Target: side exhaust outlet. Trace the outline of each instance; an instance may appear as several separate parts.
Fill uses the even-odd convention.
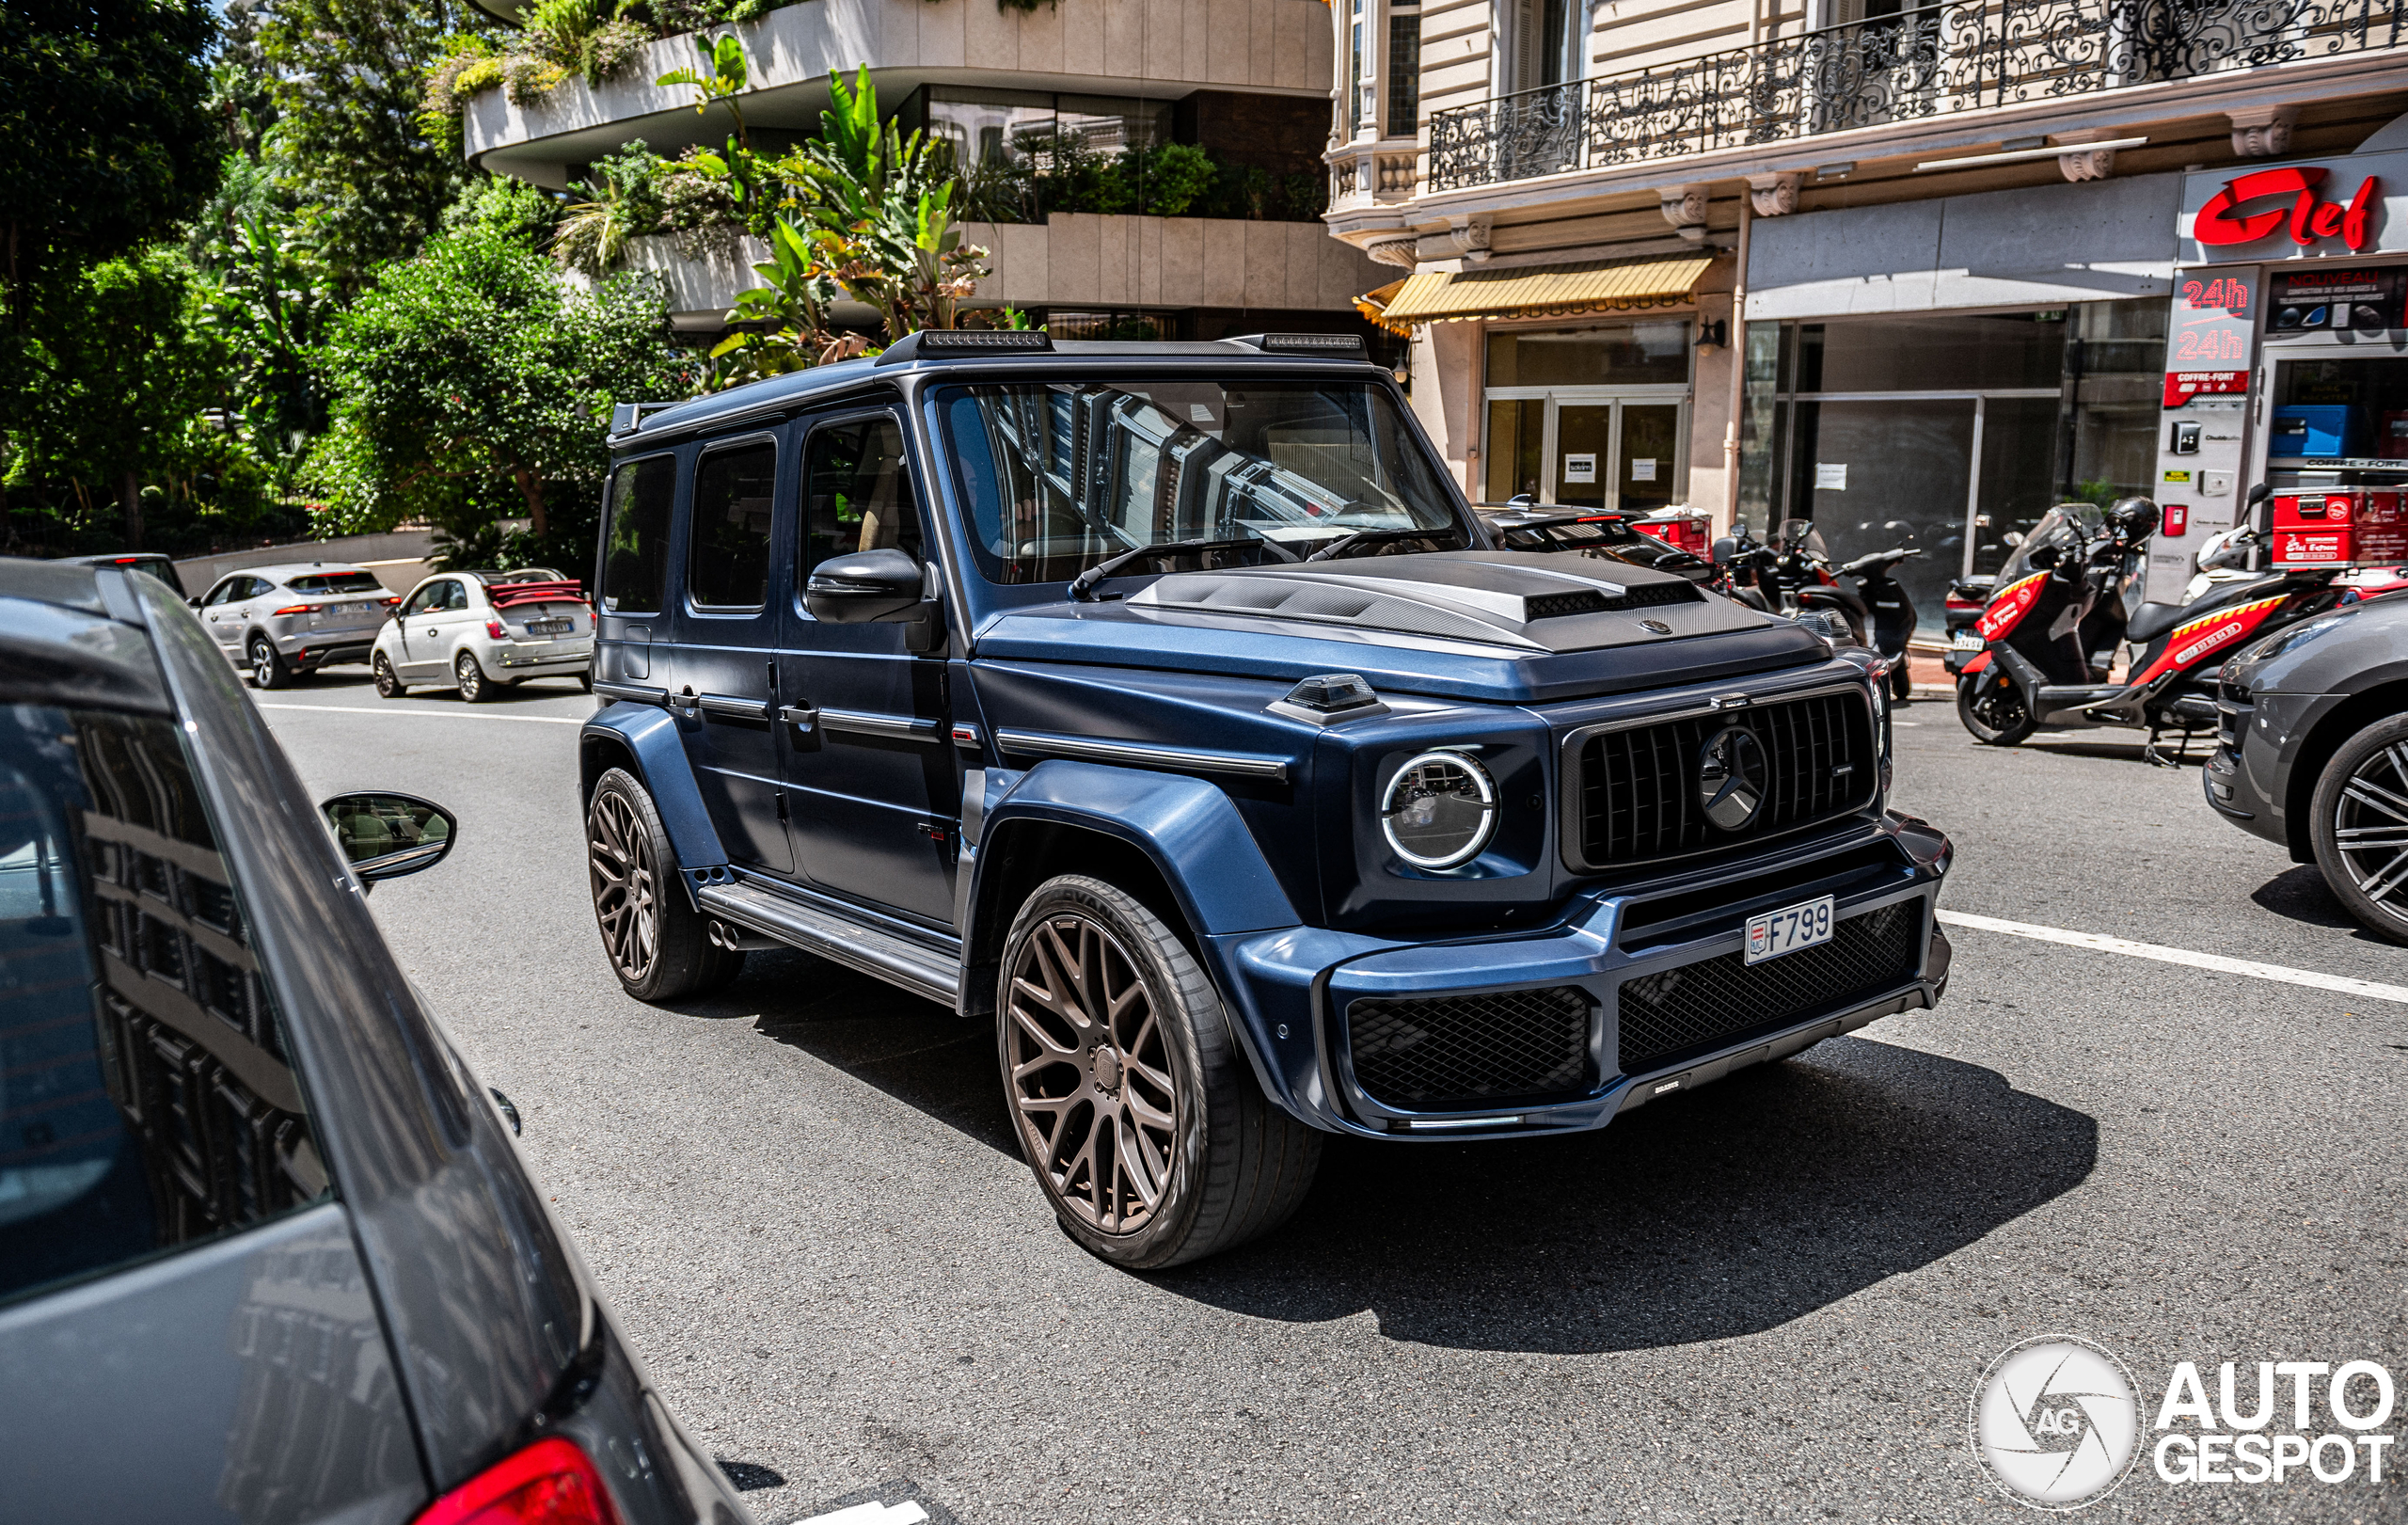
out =
[[[712,945],[734,951],[751,951],[774,949],[784,945],[775,940],[723,921],[713,919],[707,924],[706,934]]]

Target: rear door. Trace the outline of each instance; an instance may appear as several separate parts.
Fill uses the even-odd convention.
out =
[[[793,584],[782,610],[786,630],[778,662],[781,704],[811,713],[809,728],[782,723],[789,744],[786,778],[795,789],[790,824],[801,874],[825,888],[946,925],[953,920],[954,825],[959,814],[959,780],[950,736],[943,656],[911,652],[902,624],[833,625],[813,619],[802,597],[810,569],[832,555],[890,547],[922,560],[924,515],[898,419],[884,411],[828,418],[803,425],[801,511]]]
[[[665,453],[622,463],[612,474],[607,506],[609,517],[602,540],[596,576],[597,635],[599,642],[594,677],[603,683],[649,688],[657,682],[651,672],[651,647],[655,626],[666,618],[666,587],[678,475],[676,455]]]
[[[784,591],[773,550],[778,541],[779,503],[792,500],[790,481],[780,498],[781,452],[776,435],[765,433],[709,442],[693,459],[686,529],[683,583],[669,684],[672,708],[705,802],[730,860],[784,875],[794,871],[786,828],[778,737],[772,715],[778,626],[773,592]]]

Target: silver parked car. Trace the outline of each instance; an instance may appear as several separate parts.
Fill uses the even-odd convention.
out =
[[[469,703],[490,699],[499,690],[529,677],[573,676],[591,691],[594,641],[592,612],[578,583],[553,569],[537,567],[508,572],[470,571],[443,573],[423,580],[403,601],[394,620],[376,634],[371,666],[379,694],[396,698],[414,686],[452,687]]]
[[[247,568],[226,574],[194,603],[205,628],[229,658],[261,689],[283,688],[296,677],[331,664],[368,661],[377,628],[385,624],[399,600],[367,569],[344,564],[311,563]]]

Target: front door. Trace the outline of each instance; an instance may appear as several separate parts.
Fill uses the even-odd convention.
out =
[[[212,637],[223,649],[239,660],[239,649],[246,625],[248,590],[257,580],[242,573],[225,578],[205,596],[202,612],[204,622]]]
[[[774,437],[764,434],[712,444],[696,456],[689,502],[683,591],[674,648],[665,677],[689,760],[721,844],[733,862],[782,874],[793,873],[773,703],[778,619],[771,597],[780,449]]]
[[[949,732],[943,656],[909,650],[907,625],[837,625],[816,620],[803,602],[810,569],[833,555],[876,548],[896,548],[925,563],[922,513],[898,420],[884,412],[820,420],[810,426],[803,446],[801,527],[779,661],[780,704],[796,718],[780,722],[789,744],[785,775],[793,792],[790,829],[801,876],[826,890],[944,925],[952,920],[952,881],[959,804],[958,769]]]

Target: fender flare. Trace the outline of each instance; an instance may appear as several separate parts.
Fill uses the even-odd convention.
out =
[[[997,769],[986,772],[987,794],[967,816],[957,902],[968,985],[968,960],[990,928],[1007,928],[1019,907],[1000,904],[1001,850],[1019,830],[1046,823],[1097,832],[1131,845],[1153,866],[1187,921],[1195,952],[1219,993],[1235,1039],[1268,1097],[1309,1122],[1313,1120],[1293,1097],[1293,1084],[1268,1058],[1276,1051],[1268,1030],[1274,1025],[1236,952],[1247,936],[1298,927],[1301,919],[1234,802],[1219,786],[1194,776],[1052,758],[1017,776]]]
[[[730,863],[712,825],[685,753],[676,720],[665,710],[622,701],[603,707],[580,727],[579,815],[600,770],[588,765],[596,746],[624,752],[634,764],[633,771],[650,795],[670,838],[689,898],[699,886],[731,880]]]

